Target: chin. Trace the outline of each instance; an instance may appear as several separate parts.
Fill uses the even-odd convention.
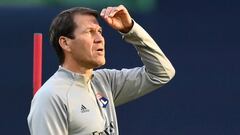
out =
[[[105,65],[106,62],[104,60],[100,65],[99,63],[99,67]]]
[[[96,63],[95,68],[98,68],[104,65],[105,65],[106,61],[104,59],[103,61]]]

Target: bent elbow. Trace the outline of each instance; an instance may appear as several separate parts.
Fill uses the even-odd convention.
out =
[[[161,74],[156,78],[154,79],[158,81],[155,82],[158,82],[156,83],[160,85],[160,86],[165,84],[169,82],[171,80],[173,80],[171,79],[175,76],[176,72],[174,68],[172,67],[171,69],[165,70],[167,71],[163,74]]]
[[[171,69],[170,68],[168,72],[167,72],[169,79],[169,81],[175,76],[176,72],[173,66]]]

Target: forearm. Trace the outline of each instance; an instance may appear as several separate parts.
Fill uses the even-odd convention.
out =
[[[161,50],[156,43],[146,31],[139,25],[135,22],[133,27],[128,33],[124,34],[122,34],[125,41],[130,43],[134,45],[138,52],[139,56],[140,56],[142,61],[146,68],[147,73],[152,80],[162,83],[165,83],[169,81],[175,74],[175,70],[172,65],[168,59]]]

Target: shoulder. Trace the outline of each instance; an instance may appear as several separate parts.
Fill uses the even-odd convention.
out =
[[[32,101],[33,103],[36,102],[38,104],[42,104],[51,103],[51,104],[56,102],[60,103],[66,103],[67,101],[67,95],[68,91],[71,87],[72,86],[72,82],[68,80],[66,80],[62,78],[58,78],[55,76],[53,76],[47,80],[44,84],[38,91],[35,95]]]
[[[113,70],[107,69],[98,69],[94,71],[93,74],[94,75],[93,82],[98,81],[104,82],[102,81],[106,82],[105,83],[110,81],[111,79],[112,73],[114,69]]]
[[[108,69],[104,68],[106,69],[101,69],[95,70],[93,74],[94,74],[94,79],[108,79],[106,80],[110,79],[114,79],[113,78],[117,76],[115,75],[120,73],[125,69],[120,70],[114,69]]]
[[[103,68],[105,69],[98,69],[93,72],[94,76],[95,78],[95,76],[98,77],[106,77],[117,71],[116,69],[109,69]]]

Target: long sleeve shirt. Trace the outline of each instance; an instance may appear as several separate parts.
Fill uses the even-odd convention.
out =
[[[89,78],[81,74],[75,73],[60,66],[58,70],[40,89],[33,98],[30,112],[28,116],[28,123],[30,131],[32,135],[119,135],[116,112],[114,107],[128,102],[144,95],[162,86],[171,80],[175,74],[175,70],[167,58],[155,42],[145,30],[141,26],[134,22],[133,28],[126,34],[121,33],[125,41],[133,45],[136,49],[144,65],[143,66],[130,69],[114,70],[116,69],[100,69],[93,72],[93,76]]]

